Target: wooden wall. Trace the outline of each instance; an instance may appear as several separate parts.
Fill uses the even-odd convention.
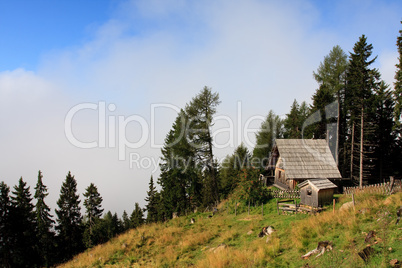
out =
[[[301,200],[300,203],[306,205],[314,207],[322,207],[326,204],[330,204],[332,202],[334,189],[325,189],[318,191],[309,185],[304,187],[300,190],[300,196]],[[309,191],[312,194],[308,194]]]

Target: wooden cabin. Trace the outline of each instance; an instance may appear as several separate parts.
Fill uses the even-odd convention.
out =
[[[309,179],[328,179],[332,181],[337,180],[341,180],[341,176],[329,147],[325,139],[320,139],[316,140],[312,139],[277,139],[274,146],[266,168],[274,177],[274,186],[284,190],[295,188],[297,184]]]
[[[317,208],[322,207],[326,204],[330,204],[333,199],[334,190],[338,187],[336,185],[327,179],[312,179],[310,180],[306,180],[298,185],[300,189],[300,204],[301,204]]]

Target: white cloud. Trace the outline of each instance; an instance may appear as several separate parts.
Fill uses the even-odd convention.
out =
[[[118,123],[118,116],[140,115],[150,122],[150,105],[154,103],[171,103],[181,108],[206,85],[219,92],[222,103],[218,108],[218,113],[233,118],[236,136],[239,127],[237,123],[237,100],[242,102],[242,124],[253,115],[266,115],[270,109],[281,115],[287,113],[293,100],[308,101],[317,86],[312,77],[312,73],[335,44],[351,46],[358,40],[345,39],[342,32],[327,31],[319,27],[321,11],[310,2],[222,1],[197,2],[179,1],[128,1],[123,4],[111,19],[93,33],[94,39],[79,46],[49,52],[36,72],[21,70],[0,73],[0,102],[3,106],[0,123],[8,128],[0,134],[3,139],[1,160],[0,176],[10,185],[14,185],[21,174],[34,187],[38,168],[43,171],[45,183],[49,185],[51,205],[54,209],[61,184],[69,169],[76,176],[81,194],[91,181],[95,183],[104,199],[104,209],[121,213],[124,209],[130,211],[137,201],[143,206],[149,179],[152,169],[129,169],[129,161],[119,161],[117,148],[91,149],[74,148],[67,140],[64,134],[64,119],[70,108],[82,102],[116,104],[116,111],[106,111],[106,119],[114,118]],[[85,141],[95,141],[98,137],[98,111],[88,110],[79,113],[74,117],[73,132],[77,137]],[[162,143],[175,117],[173,110],[157,110],[156,129],[157,143]],[[391,75],[393,53],[380,54],[381,70],[386,81]],[[146,157],[159,158],[160,150],[151,148],[149,142],[143,148],[126,150]],[[141,130],[137,124],[130,122],[126,132],[131,142],[139,139]],[[233,147],[215,151],[218,158],[232,152]]]

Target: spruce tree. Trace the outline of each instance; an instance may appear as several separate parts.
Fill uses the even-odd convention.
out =
[[[399,56],[398,57],[398,62],[396,65],[397,70],[396,70],[394,86],[394,92],[395,104],[394,115],[396,124],[396,128],[397,126],[399,132],[401,131],[402,117],[401,119],[402,109],[402,30],[399,30],[399,35],[397,38],[397,43],[396,43],[398,51]],[[401,23],[402,25],[402,20]]]
[[[48,195],[47,191],[47,187],[43,183],[42,179],[43,177],[41,171],[38,171],[38,177],[37,184],[36,184],[34,197],[36,200],[36,205],[35,207],[38,236],[38,246],[42,260],[42,265],[47,266],[51,265],[55,261],[53,257],[54,256],[55,242],[55,235],[52,229],[55,222],[52,218],[52,216],[50,213],[50,209],[45,202],[45,199]]]
[[[157,221],[160,222],[166,221],[169,217],[167,215],[166,210],[164,206],[163,195],[163,191],[161,191],[155,193],[155,198],[156,202],[155,202],[158,208],[157,213]],[[143,211],[145,211],[144,209]]]
[[[393,131],[395,123],[393,116],[395,102],[392,95],[392,92],[387,84],[382,80],[378,87],[374,89],[375,107],[375,118],[373,124],[375,129],[374,134],[373,144],[375,144],[372,162],[374,166],[374,170],[372,176],[381,182],[388,178],[391,175],[398,175],[394,173],[398,169],[400,154],[400,149],[397,145],[397,136],[395,131]]]
[[[347,56],[340,46],[334,46],[328,55],[324,57],[324,61],[320,63],[317,72],[313,72],[313,75],[320,87],[313,98],[312,114],[320,110],[321,120],[314,129],[314,137],[323,139],[326,127],[324,125],[330,121],[336,121],[325,114],[325,119],[323,116],[325,111],[323,108],[337,100],[337,108],[336,125],[337,129],[336,133],[335,150],[335,158],[342,175],[346,174],[347,163],[346,162],[346,145],[345,141],[348,129],[346,125],[345,106],[345,84],[346,72],[348,65]]]
[[[149,189],[147,192],[147,196],[145,199],[145,200],[147,203],[146,207],[147,213],[147,223],[150,223],[158,221],[157,220],[158,209],[157,205],[157,201],[155,198],[156,191],[156,187],[154,185],[153,176],[151,176],[149,184]]]
[[[260,129],[256,135],[256,144],[253,151],[253,165],[257,164],[256,168],[260,170],[264,170],[276,139],[283,137],[283,120],[271,110],[270,110],[265,120],[261,125]]]
[[[232,155],[226,157],[222,163],[220,169],[219,175],[220,179],[220,192],[225,199],[238,185],[239,181],[239,175],[241,171],[247,169],[251,169],[252,162],[251,155],[248,149],[242,144],[237,147]],[[259,160],[257,164],[260,165],[260,161]]]
[[[335,97],[329,88],[323,83],[315,93],[312,98],[313,102],[311,109],[312,117],[317,112],[318,121],[313,127],[312,131],[313,131],[314,138],[319,139],[327,139],[327,125],[330,121],[329,120],[329,116],[327,116],[326,110],[327,106],[335,101]]]
[[[77,193],[77,182],[69,171],[61,187],[60,196],[57,202],[58,209],[56,209],[57,221],[56,229],[58,232],[58,246],[62,255],[62,260],[66,260],[83,250],[83,237],[82,218],[80,210],[80,203],[79,196]]]
[[[136,201],[135,206],[135,207],[130,217],[130,228],[136,228],[140,226],[144,223],[144,216],[143,211],[140,207],[138,203]]]
[[[106,241],[114,237],[115,233],[116,233],[115,230],[113,223],[113,216],[111,212],[112,211],[108,211],[103,217],[104,229],[105,227],[104,232],[106,235]]]
[[[121,232],[121,223],[117,215],[117,213],[112,214],[111,211],[108,211],[104,216],[103,218],[104,230],[107,236],[107,239],[110,239],[114,237]]]
[[[86,192],[84,194],[85,199],[84,201],[84,205],[86,209],[86,224],[84,234],[84,244],[89,248],[99,243],[99,234],[95,233],[96,225],[100,224],[100,219],[102,215],[103,211],[101,204],[103,200],[98,191],[97,187],[92,183],[86,188]]]
[[[158,181],[161,187],[161,191],[163,195],[163,208],[166,215],[170,218],[173,212],[182,213],[189,209],[199,206],[201,202],[201,190],[202,186],[199,174],[197,173],[195,148],[189,145],[186,135],[188,120],[187,116],[183,110],[181,110],[165,139],[164,147],[162,149],[162,155],[161,174]]]
[[[130,220],[126,211],[127,210],[124,210],[122,216],[122,222],[123,230],[126,231],[130,228]]]
[[[13,246],[15,246],[15,238],[12,227],[13,223],[11,216],[12,212],[12,205],[9,194],[10,188],[2,181],[0,184],[0,267],[7,267],[5,268],[13,267]]]
[[[302,136],[305,138],[309,138],[311,137],[306,137],[306,133],[302,133],[306,131],[303,128],[305,122],[309,114],[310,113],[309,108],[305,102],[303,102],[299,105],[297,101],[295,99],[291,107],[289,114],[286,114],[286,118],[284,121],[284,138],[289,139],[298,139],[302,138]]]
[[[122,223],[118,216],[116,212],[115,212],[112,217],[112,222],[114,230],[114,235],[117,235],[121,233],[123,229],[122,228]]]
[[[13,207],[12,220],[12,229],[16,238],[15,242],[15,246],[13,249],[14,260],[13,262],[15,266],[26,267],[33,267],[39,264],[40,262],[37,245],[37,240],[36,217],[34,210],[34,206],[32,203],[32,199],[30,191],[30,187],[25,183],[21,176],[18,185],[14,186],[14,190],[12,193],[11,199]]]
[[[353,48],[353,53],[350,53],[350,57],[346,80],[346,100],[345,104],[347,111],[347,115],[349,127],[352,131],[348,139],[350,141],[350,177],[359,179],[358,180],[361,187],[363,183],[363,178],[370,177],[370,170],[367,169],[368,165],[364,164],[370,162],[369,153],[371,149],[370,144],[373,140],[373,136],[374,106],[373,89],[377,87],[379,83],[380,75],[377,69],[369,67],[377,58],[370,59],[372,52],[373,46],[367,43],[367,39],[363,34]],[[355,161],[355,159],[360,161]]]
[[[219,197],[217,165],[214,159],[212,142],[213,140],[211,132],[212,120],[216,112],[216,109],[220,102],[218,93],[213,93],[210,88],[204,87],[198,95],[192,99],[192,100],[186,107],[185,111],[189,118],[188,131],[189,135],[188,136],[191,146],[195,148],[198,160],[204,171],[204,196],[203,194],[204,201],[204,205],[214,204],[214,203],[219,201]]]

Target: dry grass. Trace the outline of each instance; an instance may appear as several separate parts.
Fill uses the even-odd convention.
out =
[[[185,267],[189,266],[202,267],[270,267],[303,266],[307,262],[300,259],[300,256],[316,247],[318,241],[328,240],[333,241],[335,246],[333,252],[317,259],[310,259],[308,264],[318,267],[347,267],[352,266],[361,267],[365,265],[356,253],[364,244],[365,233],[374,228],[383,242],[376,247],[377,252],[386,251],[390,244],[397,252],[385,253],[378,266],[382,266],[385,262],[386,258],[398,255],[400,230],[393,231],[386,227],[396,218],[387,212],[393,211],[402,204],[402,193],[387,197],[376,195],[369,195],[363,192],[355,195],[356,205],[355,210],[341,211],[337,210],[334,215],[332,210],[313,216],[302,215],[292,216],[277,215],[272,208],[276,206],[274,201],[267,205],[272,212],[263,217],[257,213],[249,215],[245,213],[235,216],[225,212],[210,219],[201,213],[175,219],[166,223],[150,224],[127,232],[113,239],[107,244],[97,246],[90,250],[79,255],[60,267]],[[266,244],[266,239],[256,237],[261,227],[273,224],[277,230]],[[343,203],[350,201],[350,197],[344,196],[338,200],[337,208]],[[190,217],[196,218],[196,224],[190,224]],[[223,243],[227,246],[218,250],[213,250]],[[246,235],[249,230],[254,232],[250,235]]]

